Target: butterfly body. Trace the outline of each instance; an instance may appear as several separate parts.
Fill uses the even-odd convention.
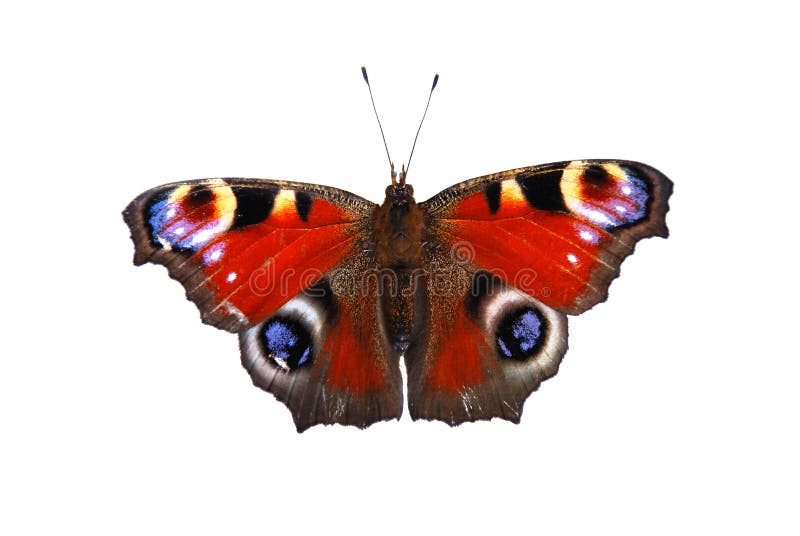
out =
[[[135,263],[152,262],[165,265],[171,276],[181,281],[205,322],[239,335],[242,362],[256,384],[289,406],[299,431],[318,423],[340,423],[365,427],[376,421],[399,418],[404,408],[399,362],[403,358],[408,372],[408,407],[412,418],[437,419],[452,424],[495,417],[519,422],[525,397],[556,372],[567,347],[567,314],[579,314],[605,299],[608,286],[639,238],[667,235],[665,216],[672,183],[654,168],[630,161],[595,160],[564,162],[511,170],[462,182],[419,204],[403,174],[387,188],[385,201],[380,206],[345,191],[305,183],[252,179],[215,179],[175,183],[155,188],[137,197],[124,212],[136,248]]]
[[[404,353],[413,334],[414,314],[418,307],[418,299],[419,279],[423,265],[423,249],[425,230],[424,213],[414,199],[411,185],[398,186],[394,185],[387,188],[387,195],[383,204],[374,211],[374,238],[376,245],[376,264],[380,267],[379,280],[381,298],[380,303],[389,339],[397,352]]]

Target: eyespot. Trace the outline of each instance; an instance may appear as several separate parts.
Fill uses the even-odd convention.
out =
[[[274,315],[240,333],[239,337],[243,364],[258,385],[268,390],[276,374],[289,373],[304,373],[313,367],[317,356],[323,347],[323,342],[337,311],[337,301],[326,278],[308,288],[282,306]]]
[[[531,307],[527,307],[522,309],[518,309],[508,314],[499,322],[496,332],[496,341],[499,355],[509,359],[520,360],[525,360],[536,354],[545,339],[546,321],[544,317],[538,310]]]
[[[570,211],[595,225],[607,230],[637,223],[646,217],[651,195],[647,182],[638,176],[635,169],[612,162],[600,163],[589,163],[582,161],[573,161],[565,169],[559,186],[565,202]]]
[[[283,370],[291,370],[304,365],[310,363],[313,350],[311,335],[299,322],[286,318],[273,318],[265,323],[262,327],[260,336],[264,354]]]
[[[203,184],[183,184],[165,192],[153,199],[145,209],[145,218],[150,230],[153,245],[166,249],[174,249],[180,251],[196,251],[231,227],[236,209],[236,199],[230,187],[220,180],[215,179]]]

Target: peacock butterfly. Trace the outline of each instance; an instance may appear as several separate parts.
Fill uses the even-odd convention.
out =
[[[451,425],[496,417],[519,423],[525,398],[543,381],[555,375],[567,348],[567,315],[578,315],[606,299],[607,289],[639,239],[669,234],[664,221],[673,184],[659,171],[642,163],[620,160],[575,160],[509,170],[461,182],[418,204],[404,167],[398,175],[393,170],[382,206],[332,187],[278,180],[231,178],[179,182],[156,187],[136,197],[122,213],[135,245],[134,264],[161,263],[185,288],[188,299],[198,306],[204,323],[238,334],[242,361],[255,385],[271,393],[289,407],[299,432],[317,424],[339,423],[364,428],[377,421],[400,418],[404,406],[399,361],[403,356],[407,370],[408,409],[413,419],[438,419]]]

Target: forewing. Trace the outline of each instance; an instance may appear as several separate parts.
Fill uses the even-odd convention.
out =
[[[432,240],[455,250],[476,267],[487,269],[549,306],[567,314],[578,314],[605,300],[610,283],[618,275],[621,262],[633,252],[636,241],[651,236],[667,237],[668,232],[665,220],[672,184],[660,171],[641,163],[617,160],[583,160],[549,164],[512,170],[470,180],[451,187],[422,204],[428,215]]]
[[[150,262],[167,266],[170,276],[183,283],[188,298],[200,309],[203,321],[232,332],[238,332],[263,320],[303,289],[311,285],[325,273],[341,264],[352,251],[357,238],[365,233],[374,204],[342,190],[299,183],[253,179],[210,179],[163,185],[145,192],[132,201],[123,213],[135,246],[134,264]]]

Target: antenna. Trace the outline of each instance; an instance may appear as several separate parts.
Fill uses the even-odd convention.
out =
[[[383,129],[375,104],[366,69],[363,65],[361,68],[362,75],[367,85],[375,116],[378,123],[381,134],[388,159],[390,164],[391,172],[391,180],[393,185],[396,184],[396,173],[394,169],[394,165],[390,156]]]
[[[403,185],[406,179],[417,140],[423,123],[425,119],[433,92],[438,82],[439,74],[437,73],[434,77],[427,101],[425,109],[416,134],[414,140],[410,154],[406,164],[401,170],[400,179],[400,184]]]

